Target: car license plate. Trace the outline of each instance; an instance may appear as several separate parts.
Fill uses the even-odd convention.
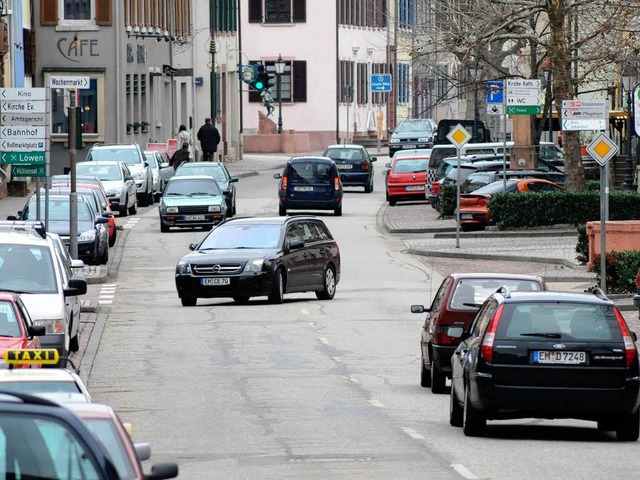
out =
[[[228,277],[216,277],[212,278],[202,278],[201,280],[201,284],[205,286],[220,286],[229,285],[230,283],[230,278]]]
[[[405,189],[407,191],[424,191],[425,187],[424,185],[414,185],[412,186],[406,186]]]
[[[411,149],[415,148],[415,145],[413,144],[407,144],[402,148],[407,149]]]
[[[586,352],[582,351],[546,351],[533,351],[533,363],[546,364],[586,364]]]
[[[313,191],[313,187],[311,186],[297,186],[293,188],[295,191],[304,192],[309,192]]]
[[[351,164],[338,164],[335,166],[339,169],[353,169],[353,165]]]
[[[473,215],[468,213],[464,213],[460,215],[461,220],[462,219],[473,219]]]
[[[183,217],[183,221],[204,221],[205,219],[205,215],[184,215]]]

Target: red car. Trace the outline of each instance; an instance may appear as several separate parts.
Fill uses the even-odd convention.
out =
[[[489,184],[474,191],[473,193],[460,195],[460,209],[459,213],[460,227],[463,231],[468,231],[476,229],[483,229],[492,223],[492,220],[488,205],[490,199],[493,194],[505,192],[505,181],[501,180]],[[522,179],[510,179],[506,181],[506,193],[547,192],[563,190],[562,186],[548,180],[533,178],[526,178]]]
[[[541,277],[523,274],[481,273],[453,273],[444,279],[434,297],[430,307],[426,308],[422,305],[411,305],[411,313],[427,313],[422,329],[421,338],[421,387],[431,387],[432,393],[444,393],[446,378],[451,378],[451,357],[460,342],[459,338],[450,337],[447,333],[450,327],[461,327],[468,332],[479,308],[489,296],[502,286],[506,285],[511,291],[538,291],[547,290],[544,281]]]
[[[9,292],[0,292],[0,359],[4,356],[5,351],[9,349],[37,349],[41,348],[41,343],[39,337],[45,334],[45,326],[34,326],[25,305],[22,302],[18,294]],[[32,365],[24,364],[16,364],[14,368],[30,368]]]
[[[392,161],[390,169],[382,174],[387,175],[387,199],[390,206],[395,206],[397,201],[404,200],[414,201],[416,200],[425,201],[425,195],[426,174],[428,166],[429,160],[429,155],[414,155],[416,156],[397,157]]]

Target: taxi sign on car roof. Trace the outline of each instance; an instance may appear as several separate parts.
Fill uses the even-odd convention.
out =
[[[465,144],[471,139],[471,135],[461,124],[457,124],[449,133],[446,137],[448,140],[458,148],[462,147]]]
[[[4,355],[4,360],[9,364],[45,364],[50,365],[57,364],[59,360],[59,352],[55,349],[6,349]]]

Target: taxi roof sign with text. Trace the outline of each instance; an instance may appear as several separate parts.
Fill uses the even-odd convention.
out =
[[[6,349],[3,358],[8,364],[40,364],[53,365],[59,363],[59,352],[55,349]]]

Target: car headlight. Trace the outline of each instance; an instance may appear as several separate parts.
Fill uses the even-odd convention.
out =
[[[184,275],[187,274],[192,274],[191,266],[189,262],[184,261],[180,261],[177,265],[176,270],[176,274]]]
[[[429,142],[431,141],[431,137],[422,137],[417,139],[419,140],[417,141],[422,142]]]
[[[264,264],[264,259],[260,258],[261,259],[253,259],[248,262],[247,263],[243,271],[246,272],[261,272]]]
[[[221,211],[221,207],[218,205],[210,205],[208,208],[208,212],[219,212]]]
[[[166,207],[166,212],[169,213],[178,213],[179,210],[178,207]]]
[[[137,172],[133,174],[134,179],[137,180],[143,180],[144,178],[144,172]]]
[[[121,192],[123,187],[121,186],[119,187],[112,188],[107,191],[107,195],[119,195]]]
[[[44,326],[46,334],[64,334],[63,322],[58,319],[42,319],[40,320],[34,320],[33,324],[37,326]]]
[[[390,141],[390,143],[399,143],[400,140],[396,138],[391,138]]]
[[[94,230],[88,230],[83,232],[78,236],[78,240],[87,242],[88,241],[94,241],[96,237],[96,231]]]

